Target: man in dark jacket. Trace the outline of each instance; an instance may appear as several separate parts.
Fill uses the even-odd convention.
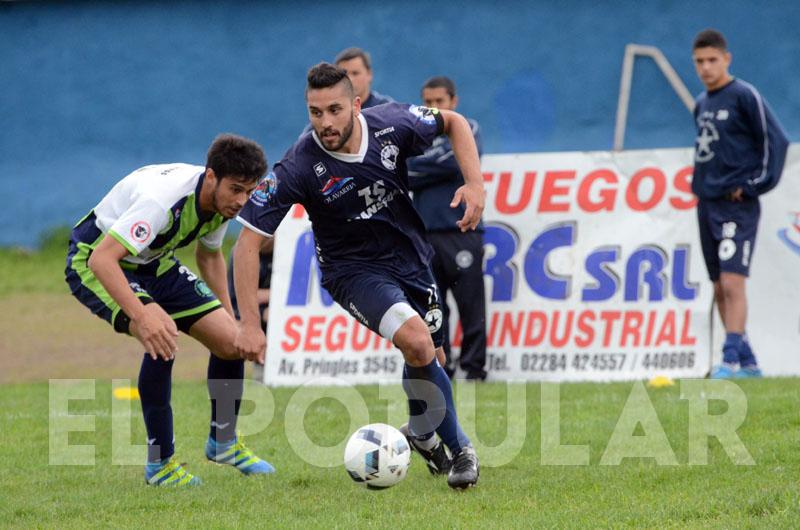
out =
[[[414,205],[425,223],[429,241],[435,250],[432,267],[443,302],[443,316],[445,333],[444,348],[447,359],[447,372],[452,377],[454,368],[450,353],[450,342],[448,334],[449,309],[446,300],[448,289],[452,292],[458,308],[463,335],[459,364],[468,379],[481,380],[486,379],[486,325],[485,292],[483,277],[483,223],[474,231],[462,233],[456,223],[464,214],[463,207],[443,208],[463,180],[448,137],[443,135],[437,137],[423,155],[407,160]],[[422,89],[423,105],[454,111],[458,103],[455,85],[448,77],[438,76],[427,80]],[[479,127],[476,121],[468,119],[478,150],[482,152]]]
[[[765,101],[753,86],[731,76],[728,71],[731,59],[724,36],[716,30],[707,29],[697,34],[693,46],[693,58],[697,73],[706,89],[697,99],[694,114],[697,132],[692,190],[699,200],[697,207],[701,244],[710,278],[714,284],[715,299],[726,333],[721,364],[713,368],[711,378],[731,378],[761,377],[761,372],[746,335],[747,302],[745,284],[753,254],[760,212],[759,196],[776,186],[781,176],[788,146],[786,135]]]

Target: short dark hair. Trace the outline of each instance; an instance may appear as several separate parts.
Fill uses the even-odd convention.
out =
[[[310,89],[320,89],[332,87],[340,83],[344,83],[348,93],[352,98],[354,95],[354,90],[351,82],[345,70],[326,62],[322,62],[309,69],[307,76],[307,80],[306,95]]]
[[[455,97],[456,93],[456,87],[454,82],[449,78],[445,76],[435,76],[428,79],[423,86],[423,90],[427,88],[428,89],[439,88],[445,88],[450,97]]]
[[[349,47],[337,54],[334,61],[337,66],[340,62],[347,61],[357,58],[361,58],[367,70],[371,70],[371,61],[370,54],[361,48],[355,47]]]
[[[722,33],[714,29],[705,29],[697,34],[694,40],[692,49],[695,49],[709,47],[716,48],[722,51],[727,51],[727,43],[725,38]]]
[[[232,134],[220,134],[215,138],[210,147],[207,154],[206,168],[212,168],[218,179],[229,178],[250,182],[259,180],[266,172],[267,162],[263,149],[255,142],[249,139]]]

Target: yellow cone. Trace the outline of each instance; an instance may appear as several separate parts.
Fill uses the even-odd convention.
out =
[[[115,399],[122,400],[139,400],[140,396],[137,388],[131,387],[118,387],[113,390],[113,395]]]
[[[653,388],[661,388],[674,386],[675,384],[674,380],[666,376],[660,375],[652,378],[647,384],[648,387]]]

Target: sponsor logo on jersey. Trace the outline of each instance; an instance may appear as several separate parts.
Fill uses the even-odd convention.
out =
[[[378,138],[384,135],[395,131],[395,128],[392,126],[390,126],[374,133],[374,138]]]
[[[319,177],[323,175],[327,170],[323,163],[322,162],[318,162],[313,166],[316,176]]]
[[[381,163],[387,170],[394,171],[396,167],[397,158],[400,152],[399,148],[395,145],[388,141],[383,147],[380,154],[381,158]]]
[[[367,318],[361,313],[355,305],[351,302],[349,305],[350,313],[365,325],[365,326],[369,326],[369,322]]]
[[[206,283],[202,280],[197,280],[194,285],[195,290],[198,295],[202,297],[209,297],[213,296],[213,293]]]
[[[145,221],[138,221],[132,225],[130,232],[131,236],[136,242],[143,243],[150,237],[151,233],[151,228],[149,224]]]
[[[277,187],[277,182],[274,173],[270,172],[261,180],[251,196],[252,201],[259,206],[265,205],[275,194]]]
[[[416,116],[422,121],[428,123],[435,123],[436,119],[436,115],[440,114],[438,108],[432,108],[421,106],[412,105],[409,110],[412,114]]]
[[[354,188],[355,184],[352,177],[343,177],[331,176],[319,191],[325,196],[324,203],[329,204],[339,198]]]

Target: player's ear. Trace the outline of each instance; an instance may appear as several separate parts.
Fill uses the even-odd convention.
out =
[[[216,184],[217,179],[217,175],[215,174],[214,170],[210,168],[206,168],[205,176],[208,181],[214,184]]]
[[[458,95],[454,95],[452,98],[451,105],[451,109],[449,110],[456,110],[457,107],[459,102]]]
[[[361,103],[362,105],[361,99],[359,96],[355,96],[354,100],[353,101],[353,109],[354,115],[358,116],[360,114],[361,108]]]

